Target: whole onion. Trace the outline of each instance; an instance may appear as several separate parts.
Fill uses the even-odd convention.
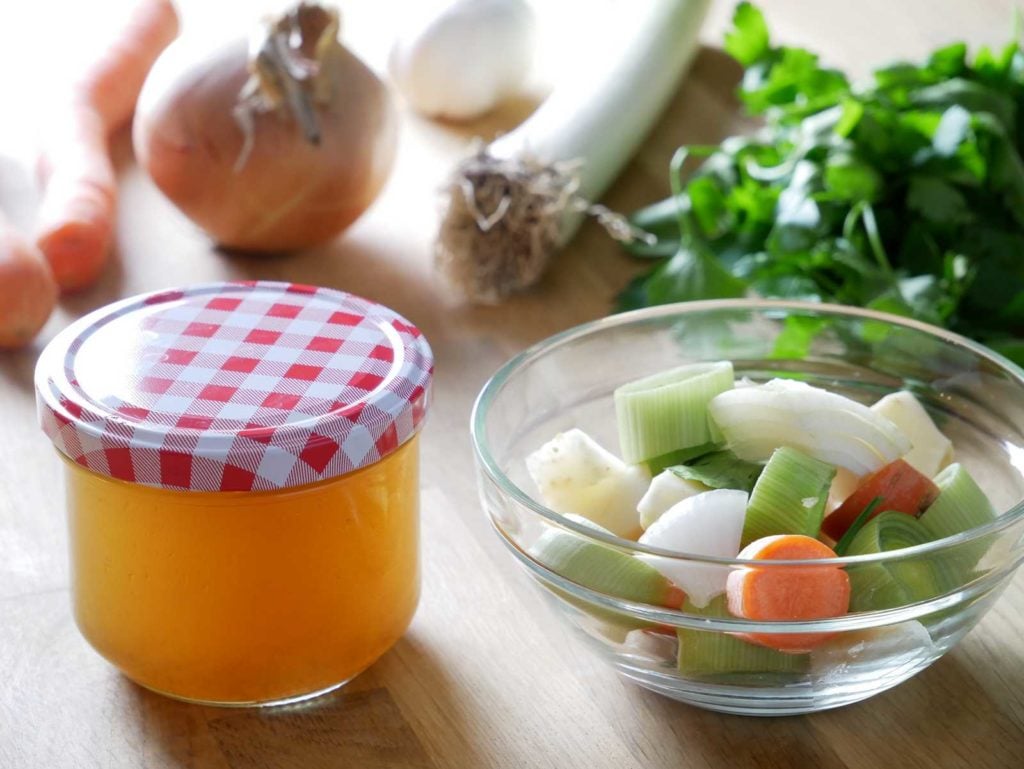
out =
[[[140,96],[133,133],[136,157],[163,193],[188,217],[224,247],[249,251],[276,251],[296,249],[329,241],[356,220],[378,195],[392,167],[397,139],[397,118],[388,90],[376,75],[338,41],[338,12],[315,4],[303,3],[270,22],[251,43],[239,40],[199,56],[186,39],[176,42],[157,60]]]

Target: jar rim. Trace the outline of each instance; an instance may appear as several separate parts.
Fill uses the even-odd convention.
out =
[[[44,350],[36,366],[35,385],[41,426],[63,455],[99,474],[153,487],[208,491],[244,491],[290,488],[341,475],[372,464],[394,451],[417,432],[430,404],[433,364],[431,348],[417,327],[390,308],[343,291],[292,283],[245,281],[203,284],[133,296],[94,311],[64,329]]]

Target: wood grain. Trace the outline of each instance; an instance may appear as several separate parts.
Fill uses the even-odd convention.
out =
[[[93,290],[65,301],[34,347],[0,361],[0,769],[224,769],[354,767],[741,769],[867,769],[875,767],[1005,769],[1022,766],[1024,740],[1024,576],[1019,574],[1000,602],[958,649],[906,684],[865,703],[808,717],[759,720],[706,713],[646,692],[621,680],[585,650],[547,608],[493,536],[476,500],[468,426],[469,407],[485,380],[507,357],[553,332],[608,313],[613,295],[643,266],[624,257],[596,226],[586,225],[539,288],[495,308],[462,307],[432,276],[430,246],[436,221],[436,189],[472,137],[505,131],[531,111],[537,98],[525,98],[471,127],[443,126],[404,114],[398,166],[381,200],[344,238],[329,246],[277,260],[220,255],[156,190],[133,164],[126,134],[113,144],[122,185],[115,264]],[[59,463],[35,426],[31,371],[41,345],[76,316],[118,297],[174,284],[228,278],[282,278],[343,288],[388,304],[420,324],[437,356],[436,402],[423,441],[424,598],[410,631],[382,660],[334,697],[300,709],[266,713],[192,707],[145,692],[119,677],[79,636],[69,615]],[[0,205],[15,222],[30,224],[37,200],[30,173],[34,126],[75,52],[88,48],[128,1],[86,4],[64,2],[4,4],[0,23]],[[827,60],[860,76],[896,55],[915,56],[953,38],[999,44],[1009,32],[1011,0],[866,0],[862,2],[767,0],[762,4],[782,40],[816,47]],[[732,95],[739,71],[716,47],[732,3],[715,5],[693,70],[643,148],[604,201],[627,212],[667,192],[667,159],[681,142],[711,142],[745,127]],[[353,3],[344,3],[346,39],[379,68],[401,2]],[[244,32],[266,2],[181,0],[187,30]],[[566,16],[592,10],[602,3],[566,0],[556,4]],[[564,37],[549,59],[572,55]]]

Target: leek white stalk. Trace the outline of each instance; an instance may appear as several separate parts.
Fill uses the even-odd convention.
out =
[[[613,235],[628,238],[631,232],[625,220],[592,203],[600,197],[623,168],[672,96],[698,45],[698,32],[711,0],[645,0],[627,3],[617,2],[602,35],[586,32],[593,46],[578,58],[579,69],[559,84],[537,111],[515,130],[501,137],[456,167],[449,183],[435,251],[437,268],[468,300],[491,304],[538,281],[554,254],[572,238],[588,211],[606,224]]]
[[[765,461],[777,447],[788,446],[829,464],[845,468],[857,476],[865,475],[906,454],[911,448],[910,440],[889,420],[865,406],[843,396],[793,380],[774,379],[762,385],[730,389],[712,399],[709,405],[709,415],[722,432],[731,450],[743,460]]]

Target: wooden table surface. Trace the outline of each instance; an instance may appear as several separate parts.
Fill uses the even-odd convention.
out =
[[[548,334],[608,313],[613,295],[637,269],[595,226],[587,226],[538,289],[495,308],[463,308],[432,278],[429,249],[437,211],[435,189],[472,135],[508,128],[531,108],[526,101],[466,129],[439,126],[404,114],[399,163],[382,199],[344,238],[329,246],[278,260],[222,256],[169,205],[133,164],[126,136],[114,143],[123,186],[117,236],[117,262],[93,290],[65,301],[34,348],[0,357],[0,763],[1,769],[178,768],[224,769],[352,767],[773,768],[869,769],[873,767],[1007,769],[1024,764],[1024,573],[959,648],[909,682],[867,702],[818,715],[764,720],[714,714],[676,703],[624,682],[588,654],[544,604],[492,534],[477,502],[467,421],[473,398],[491,372],[511,355]],[[58,459],[36,427],[31,376],[40,346],[73,318],[118,297],[186,282],[258,277],[316,283],[350,290],[390,305],[421,326],[437,357],[436,402],[423,440],[423,598],[415,621],[396,647],[340,694],[304,707],[265,713],[189,706],[146,692],[121,677],[83,642],[71,621]],[[952,39],[1000,43],[1010,34],[1012,0],[817,0],[763,0],[771,26],[780,38],[818,48],[831,62],[860,74],[896,55],[915,56]],[[28,171],[34,120],[75,47],[94,38],[125,3],[3,3],[0,20],[0,204],[17,222],[30,223],[36,202]],[[605,201],[626,212],[665,193],[667,160],[677,143],[714,141],[741,127],[732,95],[738,71],[716,47],[732,7],[722,1],[712,11],[693,70],[651,137]],[[346,39],[379,66],[398,1],[348,4]],[[260,3],[182,1],[186,28],[247,27]],[[561,39],[567,56],[586,19],[578,12],[573,30]]]

